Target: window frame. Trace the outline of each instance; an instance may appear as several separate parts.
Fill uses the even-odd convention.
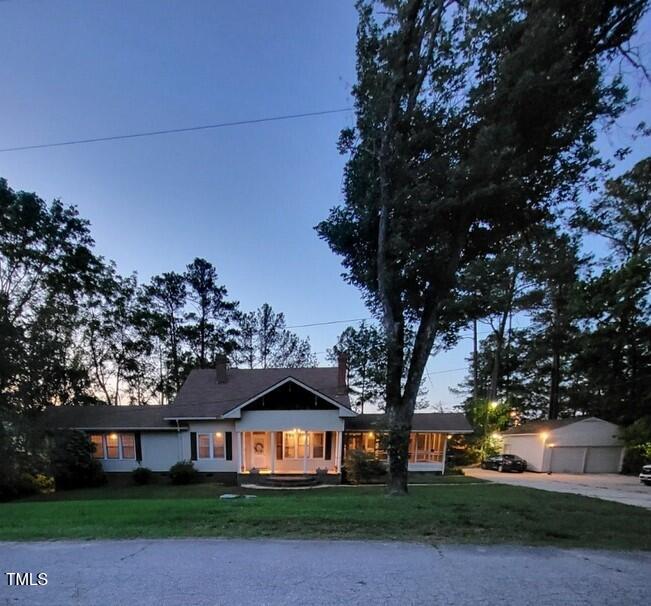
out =
[[[216,431],[214,432],[196,432],[196,440],[197,460],[226,460],[226,432],[222,431]],[[207,444],[208,448],[208,456],[202,456],[201,451],[201,438],[206,438],[208,442]],[[222,442],[222,455],[217,455],[216,452],[217,448],[215,443],[218,435]]]
[[[128,432],[124,433],[119,433],[118,436],[120,455],[120,459],[127,460],[136,460],[136,445],[135,434]],[[132,440],[132,444],[127,446],[128,449],[132,449],[132,456],[127,456],[124,454],[125,450],[124,437],[128,437]]]
[[[311,456],[310,459],[316,459],[325,460],[325,432],[318,432],[309,432],[309,452]],[[321,437],[321,442],[320,446],[317,446],[316,441],[314,438],[317,435]],[[315,448],[318,447],[321,449],[321,456],[315,456]]]

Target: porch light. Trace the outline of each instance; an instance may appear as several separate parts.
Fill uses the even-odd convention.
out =
[[[118,437],[117,433],[112,433],[108,436],[113,440],[117,440]]]
[[[452,434],[448,434],[446,437],[447,440],[453,439],[451,438],[453,437]]]
[[[548,433],[543,431],[543,432],[540,433],[540,437],[543,442],[545,442],[548,437]]]
[[[369,437],[374,437],[374,432],[370,431],[372,432],[368,432]]]
[[[220,432],[216,432],[216,434],[215,435],[220,438],[222,437],[222,433]]]

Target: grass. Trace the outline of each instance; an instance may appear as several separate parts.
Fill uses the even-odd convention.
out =
[[[514,544],[651,550],[651,511],[586,497],[497,484],[479,483],[471,478],[451,477],[429,486],[414,486],[406,498],[386,498],[380,486],[327,488],[305,491],[256,491],[221,487],[211,484],[176,487],[167,485],[79,490],[0,505],[0,540],[198,537],[381,539],[439,543]],[[215,496],[225,492],[256,494],[256,499],[219,500]]]

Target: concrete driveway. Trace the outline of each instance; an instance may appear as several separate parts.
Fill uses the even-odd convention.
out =
[[[48,584],[41,587],[8,587],[5,574],[0,585],[0,605],[59,606],[111,604],[190,606],[257,604],[365,604],[457,604],[580,605],[626,605],[647,603],[651,554],[564,550],[553,548],[446,546],[436,548],[417,544],[356,541],[194,540],[153,540],[17,543],[0,543],[0,564],[5,572],[47,572]]]
[[[617,474],[546,474],[530,472],[520,473],[501,473],[491,470],[483,470],[479,468],[467,468],[463,470],[467,476],[505,484],[522,486],[557,492],[577,494],[651,509],[651,488],[640,483],[637,477],[625,476]]]

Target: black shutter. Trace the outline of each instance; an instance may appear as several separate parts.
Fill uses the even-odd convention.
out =
[[[191,460],[196,462],[197,458],[197,436],[196,432],[191,432],[190,434],[191,450]]]
[[[226,460],[232,460],[232,432],[225,432],[225,452]]]
[[[141,433],[139,432],[135,432],[134,436],[135,442],[135,450],[136,460],[140,463],[142,460],[142,452],[141,437]]]
[[[282,460],[283,458],[283,432],[276,432],[276,460]]]
[[[325,438],[325,459],[329,461],[332,457],[332,452],[333,432],[327,430]]]

